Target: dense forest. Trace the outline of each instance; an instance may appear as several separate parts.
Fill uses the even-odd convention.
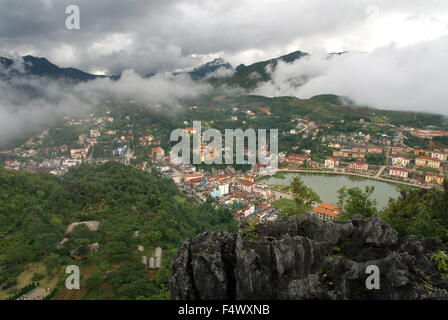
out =
[[[20,289],[18,281],[28,269],[29,264],[44,264],[44,272],[33,274],[32,281],[58,280],[53,297],[64,298],[65,269],[67,265],[75,264],[81,267],[81,280],[83,285],[81,299],[161,299],[168,298],[168,280],[171,259],[182,241],[203,231],[222,230],[235,230],[232,213],[223,209],[216,210],[208,203],[199,203],[196,199],[187,198],[180,194],[171,180],[158,176],[155,172],[149,173],[128,167],[115,162],[108,162],[101,165],[84,165],[70,171],[61,179],[48,174],[36,174],[0,169],[0,292],[11,296]],[[156,274],[147,272],[142,262],[143,253],[137,250],[138,245],[144,246],[146,250],[154,250],[155,246],[163,249],[162,267]],[[70,222],[100,221],[98,231],[92,231],[84,225],[79,225],[68,235],[63,235]],[[93,253],[88,246],[93,243],[99,243],[100,249]],[[59,244],[64,237],[68,238],[67,243]]]

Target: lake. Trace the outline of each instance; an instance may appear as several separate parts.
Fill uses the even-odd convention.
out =
[[[358,187],[362,190],[364,190],[366,186],[374,186],[375,188],[373,195],[374,198],[377,202],[377,208],[382,209],[386,206],[390,197],[396,198],[400,195],[397,186],[393,184],[374,180],[356,176],[319,174],[297,173],[280,172],[286,177],[283,179],[271,177],[261,179],[260,182],[273,185],[289,185],[294,176],[300,176],[306,185],[319,195],[322,201],[328,203],[336,205],[338,201],[338,195],[337,191],[344,186],[349,188],[354,187]]]

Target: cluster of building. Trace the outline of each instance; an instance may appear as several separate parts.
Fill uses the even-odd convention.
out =
[[[269,202],[275,198],[269,186],[256,182],[258,166],[254,165],[251,171],[247,173],[228,168],[226,170],[198,171],[195,166],[189,165],[177,165],[165,163],[163,166],[158,167],[159,171],[163,174],[172,178],[179,189],[188,194],[191,194],[203,201],[209,200],[217,206],[230,208],[236,213],[236,218],[248,217],[251,210],[258,215],[264,220],[276,220],[278,210],[269,205]]]

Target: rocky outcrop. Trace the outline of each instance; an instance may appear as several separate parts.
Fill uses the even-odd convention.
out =
[[[430,258],[431,253],[437,250],[447,250],[442,242],[436,239],[419,239],[413,236],[408,236],[398,241],[397,232],[376,215],[367,220],[358,215],[345,222],[321,221],[310,215],[301,215],[269,223],[261,224],[256,227],[257,240],[247,241],[247,224],[241,222],[237,235],[221,232],[203,233],[190,240],[185,241],[172,262],[172,274],[170,281],[172,299],[448,299],[448,281],[441,278],[440,274]],[[371,274],[366,272],[368,266],[376,266],[379,270],[379,289],[367,289],[366,280]]]

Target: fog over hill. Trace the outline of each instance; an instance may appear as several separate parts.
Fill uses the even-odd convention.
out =
[[[125,70],[118,76],[98,76],[73,68],[61,68],[46,59],[29,56],[0,59],[0,140],[4,141],[26,130],[32,130],[57,116],[78,110],[89,110],[106,97],[121,100],[134,100],[150,107],[159,103],[176,105],[180,99],[194,97],[205,94],[218,87],[227,94],[253,94],[271,97],[292,96],[307,98],[321,94],[334,94],[347,97],[358,104],[383,109],[421,111],[448,115],[448,95],[445,89],[445,72],[448,68],[448,36],[421,43],[408,47],[386,46],[370,52],[346,52],[342,54],[330,54],[319,52],[310,54],[298,51],[276,58],[234,68],[223,59],[218,59],[183,72],[162,72],[149,75],[135,70]]]

